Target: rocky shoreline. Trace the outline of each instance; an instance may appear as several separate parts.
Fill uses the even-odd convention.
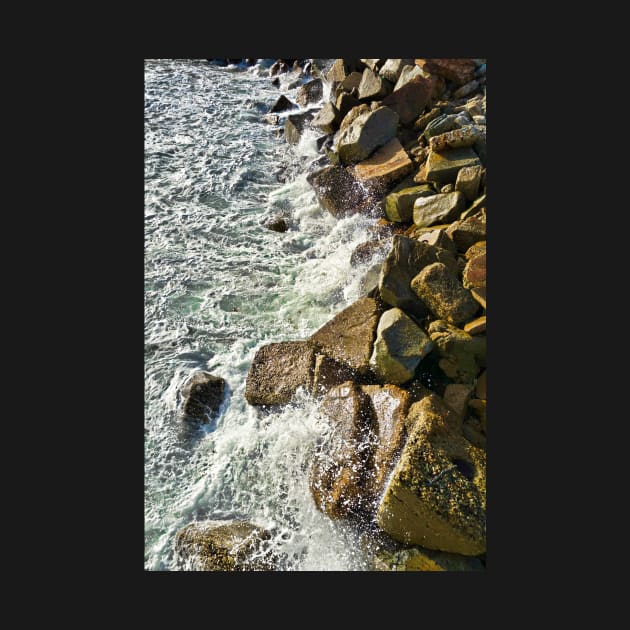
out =
[[[316,506],[331,519],[350,519],[360,527],[375,570],[464,571],[485,569],[486,541],[486,63],[483,59],[336,59],[325,75],[314,60],[279,60],[269,69],[272,80],[292,71],[299,80],[295,103],[282,94],[265,118],[280,129],[288,143],[297,143],[307,127],[322,132],[316,143],[323,159],[307,178],[323,208],[337,218],[360,212],[374,218],[373,239],[355,248],[352,264],[375,261],[361,282],[365,294],[306,339],[267,344],[259,349],[248,372],[245,395],[248,403],[264,409],[289,403],[301,387],[317,399],[336,430],[311,464],[310,487]],[[183,563],[191,570],[273,570],[279,561],[264,544],[270,534],[248,523],[192,523],[177,534],[176,550]],[[222,384],[212,375],[198,372],[185,388],[183,408],[189,420],[204,421],[218,409],[223,393]],[[317,112],[285,113],[321,101],[324,92],[331,97]],[[266,227],[282,232],[287,227],[282,217],[272,217]]]

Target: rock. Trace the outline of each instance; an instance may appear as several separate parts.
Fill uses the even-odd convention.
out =
[[[423,571],[427,572],[438,571],[485,571],[485,567],[479,558],[431,550],[418,547],[413,547],[393,552],[382,551],[378,553],[374,560],[374,570],[399,571]]]
[[[370,68],[365,68],[358,88],[358,98],[362,101],[380,100],[385,96],[391,92],[391,84],[387,81],[373,72]]]
[[[472,394],[473,386],[466,384],[448,384],[445,388],[443,397],[445,404],[449,407],[463,419],[468,411],[468,403]]]
[[[475,243],[486,239],[486,216],[484,212],[470,217],[462,221],[456,221],[447,229],[447,233],[455,243],[459,252],[464,252]]]
[[[461,192],[468,201],[472,201],[476,199],[478,195],[483,169],[482,165],[476,165],[478,166],[464,167],[458,172],[455,185],[455,190]]]
[[[440,193],[430,196],[421,197],[415,200],[413,208],[413,222],[418,227],[427,227],[441,223],[447,223],[453,221],[458,218],[465,205],[465,200],[463,196],[460,192],[453,192],[451,193]]]
[[[456,277],[444,264],[437,262],[424,267],[411,281],[411,288],[437,319],[445,320],[452,324],[457,325],[467,321],[476,314],[479,309],[479,305],[472,297],[469,291],[464,288]]]
[[[363,160],[370,156],[376,149],[385,144],[395,136],[399,117],[393,110],[387,107],[380,107],[375,110],[359,115],[347,128],[340,132],[337,142],[337,150],[342,163],[346,164]]]
[[[369,398],[375,420],[373,424],[376,442],[373,461],[374,476],[373,480],[372,495],[376,497],[381,495],[388,477],[394,467],[407,435],[405,425],[406,415],[412,400],[411,394],[405,390],[390,384],[384,385],[364,385],[360,388]]]
[[[385,79],[395,85],[399,78],[402,71],[405,66],[414,66],[414,59],[388,59],[380,69],[379,74]]]
[[[446,265],[455,273],[457,268],[457,263],[450,252],[409,238],[401,235],[394,235],[391,248],[383,263],[379,283],[379,291],[381,298],[385,303],[402,309],[419,318],[423,317],[428,313],[425,305],[411,289],[410,284],[412,279],[426,266],[435,262],[442,262]]]
[[[484,370],[480,375],[477,381],[476,390],[475,388],[476,397],[480,399],[487,400],[487,370]]]
[[[273,231],[280,232],[286,232],[288,228],[285,218],[282,216],[275,216],[266,220],[263,225],[268,229]]]
[[[358,91],[362,80],[363,74],[362,72],[352,72],[340,83],[337,89],[342,90],[349,93],[356,89]]]
[[[313,119],[314,115],[312,112],[305,112],[305,113],[289,115],[285,122],[284,131],[286,140],[291,144],[297,144],[299,141],[302,133],[307,123]]]
[[[435,344],[436,351],[440,357],[439,366],[445,375],[459,383],[472,384],[482,368],[486,367],[486,338],[480,336],[474,337],[460,329],[443,320],[436,320],[429,325],[428,332],[431,339]]]
[[[279,87],[280,83],[280,81],[278,77],[274,77],[276,78],[272,79],[271,84],[276,87]]]
[[[413,170],[413,164],[398,139],[395,137],[373,153],[369,158],[358,163],[353,169],[353,174],[357,181],[363,183],[373,194],[380,195],[389,188],[391,184],[402,178]]]
[[[465,255],[466,260],[470,260],[481,254],[486,253],[486,240],[482,241],[479,241],[471,246],[466,250]]]
[[[486,331],[486,315],[483,315],[467,323],[464,327],[464,331],[471,335],[475,335],[480,334]]]
[[[338,127],[341,121],[341,115],[335,106],[330,102],[325,104],[312,121],[312,125],[327,134],[333,134]]]
[[[178,559],[187,569],[195,571],[271,571],[277,569],[278,558],[265,547],[265,542],[271,539],[271,533],[260,527],[244,521],[210,521],[191,523],[178,532],[175,543],[175,549]]]
[[[459,88],[453,93],[453,97],[457,99],[467,96],[477,90],[481,85],[478,80],[473,79],[473,80],[465,84]]]
[[[367,375],[369,371],[369,365],[376,328],[384,306],[373,298],[363,297],[344,309],[312,335],[309,340],[317,349],[340,363],[344,364],[356,371],[360,375]]]
[[[429,396],[412,405],[408,415],[417,418],[378,509],[376,518],[378,526],[395,539],[405,544],[421,545],[425,548],[471,556],[478,556],[486,551],[485,474],[486,461],[484,452],[470,444],[464,437],[451,429],[446,417],[450,411],[442,412]]]
[[[416,121],[413,126],[414,130],[420,133],[423,133],[428,124],[434,120],[438,117],[442,115],[442,110],[437,107],[433,107],[430,111],[418,117]]]
[[[269,124],[275,125],[279,124],[280,120],[280,116],[277,114],[273,114],[267,113],[269,114],[266,114],[262,117],[265,122]]]
[[[485,432],[483,429],[481,421],[476,417],[472,415],[468,415],[463,424],[462,433],[465,438],[473,445],[485,451],[487,442]]]
[[[371,296],[373,291],[378,292],[378,285],[382,264],[380,263],[376,263],[371,266],[360,281],[359,286],[359,290],[361,294],[367,294]]]
[[[223,378],[216,376],[204,371],[200,371],[193,374],[183,386],[181,395],[183,399],[182,410],[184,419],[206,423],[217,414],[223,401],[225,393],[225,381]]]
[[[442,193],[450,193],[455,191],[455,188],[453,183],[450,183],[445,185],[440,189],[441,194]]]
[[[432,350],[433,345],[427,336],[415,322],[399,308],[393,308],[384,312],[378,323],[376,340],[370,362],[373,371],[382,382],[400,385],[412,379],[416,368],[420,361]]]
[[[401,72],[397,81],[394,86],[394,91],[401,89],[404,85],[418,78],[422,79],[426,81],[425,77],[420,69],[415,65],[407,65],[402,68]]]
[[[418,236],[417,240],[421,242],[425,242],[430,245],[444,249],[455,255],[457,251],[455,244],[450,237],[446,234],[446,230],[442,228],[443,229],[435,229]]]
[[[360,61],[372,71],[377,72],[380,68],[387,60],[385,59],[360,59]]]
[[[335,217],[344,217],[359,213],[368,214],[376,210],[376,202],[364,187],[358,183],[351,173],[345,167],[338,165],[332,165],[307,175],[307,180],[313,187],[319,203]]]
[[[368,104],[359,104],[351,109],[346,115],[343,119],[341,123],[339,129],[339,133],[349,128],[354,121],[361,116],[365,114],[369,114],[371,110]]]
[[[336,100],[335,105],[342,119],[343,120],[352,109],[356,107],[360,104],[359,100],[354,95],[344,92],[343,92],[338,95]]]
[[[269,113],[273,113],[280,112],[292,109],[297,108],[297,106],[285,96],[281,95],[276,102],[269,111]]]
[[[471,294],[476,301],[480,303],[483,308],[486,309],[486,289],[478,289],[480,290],[471,289]]]
[[[385,199],[385,212],[387,217],[390,221],[401,222],[408,222],[412,220],[414,202],[421,197],[427,197],[436,194],[430,185],[424,184],[425,185],[414,186],[405,188],[397,192],[390,193]]]
[[[472,216],[480,213],[485,212],[486,200],[486,194],[483,194],[474,201],[460,216],[460,220],[464,220]]]
[[[367,262],[377,255],[384,255],[391,245],[385,240],[373,240],[361,243],[355,247],[350,258],[350,265],[354,267]]]
[[[442,76],[446,79],[452,82],[457,86],[461,86],[469,82],[473,79],[476,68],[474,61],[471,59],[416,59],[415,61],[424,71]]]
[[[276,60],[269,69],[269,76],[272,77],[280,73],[282,64],[281,60]]]
[[[354,383],[349,381],[330,390],[322,401],[321,410],[330,420],[334,428],[329,441],[323,445],[322,451],[313,462],[310,475],[310,489],[318,509],[333,519],[351,516],[359,516],[372,510],[372,498],[366,490],[371,484],[368,464],[372,455],[374,441],[373,418],[370,413],[368,396]]]
[[[480,419],[482,429],[485,433],[486,429],[486,407],[487,405],[486,400],[474,399],[469,401],[468,405],[475,415]]]
[[[326,75],[326,80],[330,83],[341,83],[351,72],[355,70],[358,60],[337,58]]]
[[[300,106],[304,107],[310,103],[315,103],[321,99],[323,95],[323,83],[321,79],[313,79],[300,87],[296,94],[296,101]]]
[[[401,125],[407,125],[413,122],[422,112],[430,100],[431,86],[427,80],[418,76],[411,80],[406,82],[383,99],[382,105],[388,106],[398,114]]]
[[[249,369],[246,382],[245,398],[250,405],[270,405],[283,404],[289,402],[299,387],[303,387],[308,391],[312,391],[313,375],[313,369],[315,361],[315,350],[310,343],[302,341],[290,341],[264,345],[258,350]]]
[[[457,125],[457,116],[453,114],[440,114],[427,123],[422,135],[423,135],[429,143],[431,138],[453,130],[458,128]]]
[[[463,274],[463,286],[469,289],[486,289],[486,258],[485,247],[484,251],[470,258],[466,264]],[[468,249],[467,253],[474,247],[478,244],[476,244]]]
[[[312,395],[316,397],[324,394],[334,387],[354,378],[356,374],[354,370],[332,359],[324,354],[318,353],[315,359],[313,379]]]
[[[446,150],[442,152],[430,151],[426,164],[426,176],[429,181],[435,182],[439,187],[450,182],[455,182],[458,173],[461,168],[478,165],[480,162],[479,158],[473,149],[469,147]]]
[[[479,126],[483,125],[485,126],[487,122],[485,116],[483,115],[475,115],[472,117],[474,123]]]
[[[451,149],[457,148],[470,147],[485,141],[485,129],[472,125],[466,125],[456,129],[437,135],[430,137],[429,144],[431,151],[442,152]]]

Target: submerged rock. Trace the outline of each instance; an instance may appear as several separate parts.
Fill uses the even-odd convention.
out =
[[[183,403],[182,407],[184,419],[205,423],[214,417],[217,413],[224,399],[226,383],[224,379],[203,370],[192,375],[183,386],[181,394],[183,398]]]
[[[349,216],[358,213],[370,213],[376,209],[376,201],[363,186],[359,183],[348,169],[340,165],[331,165],[307,175],[307,180],[313,188],[319,203],[335,217]]]
[[[269,230],[283,233],[287,231],[288,227],[286,220],[283,216],[273,216],[266,220],[263,225]]]
[[[280,112],[296,108],[298,106],[285,96],[281,95],[277,100],[275,104],[270,108],[269,113],[273,113]]]

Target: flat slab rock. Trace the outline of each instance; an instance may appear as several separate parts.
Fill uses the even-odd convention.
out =
[[[425,174],[427,180],[434,182],[440,187],[446,184],[455,182],[459,171],[463,168],[480,165],[480,159],[476,152],[470,147],[465,147],[445,150],[441,152],[434,151],[430,151],[425,166],[426,169]]]
[[[353,169],[354,177],[365,185],[376,194],[385,190],[393,183],[401,179],[413,170],[413,164],[397,137],[392,139],[373,153],[371,157],[357,164]]]

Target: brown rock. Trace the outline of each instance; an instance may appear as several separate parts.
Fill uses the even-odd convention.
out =
[[[463,85],[471,81],[474,77],[476,67],[475,62],[471,59],[416,59],[415,62],[424,70],[430,73],[439,75],[459,86]]]
[[[381,58],[379,59],[359,59],[363,64],[376,73],[380,69],[387,60],[388,59]]]
[[[463,272],[463,286],[469,289],[486,289],[486,258],[485,247],[484,251],[471,258],[467,262]],[[472,247],[467,250],[470,251]]]
[[[480,375],[478,379],[477,378],[477,383],[475,392],[478,399],[479,398],[485,400],[487,399],[487,370],[484,370]]]
[[[458,173],[460,169],[468,166],[474,166],[480,163],[479,157],[471,147],[465,147],[441,151],[443,152],[430,151],[426,164],[426,178],[430,181],[435,182],[439,187],[451,182],[455,182]]]
[[[311,103],[315,103],[321,99],[323,94],[323,83],[321,79],[317,78],[306,83],[299,88],[296,94],[296,102],[303,107]]]
[[[354,89],[358,90],[363,76],[362,72],[351,72],[341,83],[339,88],[349,93]]]
[[[357,164],[353,170],[354,177],[365,185],[375,194],[384,192],[392,183],[397,181],[412,171],[413,165],[398,139],[394,137],[390,141],[373,153],[371,157]]]
[[[482,241],[479,241],[466,250],[465,255],[466,260],[470,260],[478,255],[486,252],[486,240]]]
[[[204,371],[200,371],[192,375],[184,385],[182,391],[183,402],[182,407],[184,419],[206,423],[216,415],[223,401],[225,393],[225,380],[221,378]]]
[[[470,217],[462,221],[456,221],[447,229],[447,233],[455,243],[459,251],[463,253],[475,243],[486,239],[486,216],[484,212]]]
[[[417,240],[421,242],[425,242],[430,245],[444,249],[451,252],[455,255],[457,251],[454,243],[450,237],[446,234],[446,230],[443,228],[441,229],[434,229],[418,236]]]
[[[471,289],[471,294],[476,301],[486,310],[486,289],[478,289],[480,290]]]
[[[312,395],[316,397],[324,394],[334,387],[354,378],[356,376],[356,372],[347,366],[338,362],[323,354],[317,353],[315,360],[313,380]]]
[[[448,384],[445,388],[443,398],[446,404],[463,419],[468,410],[468,403],[472,394],[473,386],[468,384]]]
[[[464,331],[471,335],[475,335],[483,333],[486,331],[486,315],[483,315],[467,323],[464,327]]]
[[[486,449],[486,435],[480,419],[472,415],[468,415],[463,424],[462,433],[465,438],[473,445],[485,451]]]
[[[271,113],[280,112],[292,109],[297,108],[297,106],[285,96],[281,95],[276,102],[269,111]]]
[[[429,227],[436,224],[445,223],[449,223],[459,217],[465,202],[463,195],[459,192],[454,192],[450,193],[439,193],[434,195],[417,198],[414,203],[413,210],[413,222],[418,227]]]
[[[465,571],[485,571],[485,567],[479,558],[431,550],[418,547],[412,547],[392,552],[380,551],[374,561],[374,570],[399,571],[423,571],[427,572],[444,571],[458,572]]]
[[[372,259],[375,255],[382,254],[389,249],[390,245],[386,240],[373,240],[361,243],[355,247],[351,255],[350,262],[351,266],[355,267],[365,263]]]
[[[388,106],[398,113],[401,125],[407,125],[414,121],[422,112],[425,108],[430,98],[431,85],[427,80],[421,77],[416,77],[384,98],[381,105]]]
[[[455,189],[461,192],[469,202],[476,199],[478,195],[483,169],[480,164],[476,166],[462,168],[458,173],[455,185]]]
[[[398,190],[398,187],[385,198],[385,211],[386,215],[390,221],[399,222],[408,222],[412,220],[413,212],[413,203],[420,197],[431,196],[436,193],[430,185],[425,184],[423,185],[406,187]]]
[[[453,97],[456,99],[462,98],[476,91],[482,84],[477,80],[473,79],[473,80],[467,83],[459,88],[453,93]]]
[[[365,68],[362,75],[358,90],[358,98],[362,101],[380,100],[390,92],[391,92],[391,83],[376,74],[370,68]]]
[[[345,92],[341,92],[336,98],[335,105],[341,116],[343,121],[349,112],[354,108],[360,105],[359,100],[353,95]]]
[[[478,142],[485,140],[485,130],[479,127],[472,125],[465,125],[465,126],[437,135],[431,137],[429,141],[429,146],[432,151],[441,152],[451,149],[475,146],[474,145]]]
[[[378,73],[385,79],[389,81],[394,85],[397,81],[404,67],[408,65],[414,65],[414,59],[388,59]]]
[[[441,115],[442,111],[439,107],[433,107],[430,111],[420,116],[419,117],[414,124],[413,129],[418,132],[422,133],[430,122],[436,118]]]
[[[297,144],[299,141],[302,133],[308,122],[310,122],[315,115],[311,112],[305,112],[305,113],[289,115],[285,121],[284,132],[285,138],[289,144]]]
[[[338,127],[341,120],[341,116],[339,112],[332,103],[326,103],[312,121],[312,126],[317,128],[327,134],[332,134]]]

